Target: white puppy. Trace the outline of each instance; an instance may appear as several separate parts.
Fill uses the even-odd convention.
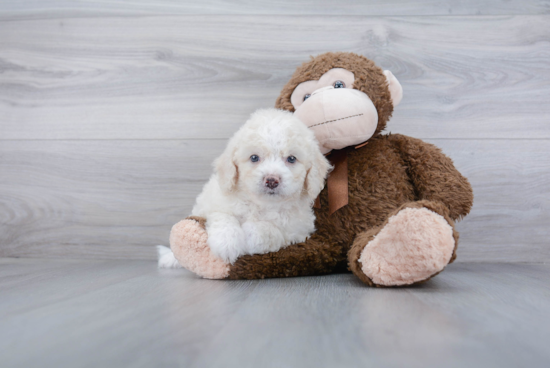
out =
[[[230,140],[224,152],[214,163],[215,171],[199,196],[191,215],[205,217],[209,245],[213,253],[228,263],[232,263],[242,255],[274,252],[287,245],[303,241],[315,230],[314,223],[313,202],[324,186],[324,180],[331,166],[322,154],[314,135],[306,126],[290,112],[273,109],[257,110]],[[174,263],[173,255],[159,249],[159,266],[170,267],[170,263]]]

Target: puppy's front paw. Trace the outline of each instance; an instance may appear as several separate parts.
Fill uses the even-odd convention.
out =
[[[232,263],[240,256],[246,253],[245,246],[245,236],[243,231],[240,227],[232,225],[221,225],[217,225],[208,227],[208,244],[213,253],[227,263]]]
[[[225,279],[229,274],[229,265],[213,254],[207,243],[208,236],[202,222],[192,219],[185,219],[174,225],[170,235],[170,243],[173,254],[178,261],[183,267],[196,274],[204,278],[213,279]]]
[[[285,243],[284,237],[279,229],[268,223],[264,222],[245,222],[242,226],[246,239],[247,250],[249,254],[259,254],[278,251]]]

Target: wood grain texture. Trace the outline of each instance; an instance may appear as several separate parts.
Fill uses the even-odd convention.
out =
[[[154,244],[166,244],[171,226],[189,214],[196,197],[212,171],[210,164],[225,146],[225,140],[157,141],[1,141],[0,149],[0,257],[59,257],[155,259]],[[472,213],[457,226],[462,235],[457,261],[489,261],[550,262],[550,231],[547,225],[550,221],[550,144],[547,140],[427,140],[437,145],[454,160],[457,167],[473,184],[475,198]]]
[[[379,289],[366,287],[350,274],[314,277],[245,281],[215,281],[199,279],[185,270],[157,270],[154,262],[138,261],[107,261],[19,259],[0,259],[0,359],[3,368],[22,367],[299,367],[520,367],[547,367],[550,363],[547,342],[550,338],[550,306],[550,265],[474,263],[452,264],[436,278],[412,288]]]
[[[352,51],[371,57],[383,68],[392,70],[404,86],[405,96],[389,125],[390,130],[422,138],[550,138],[548,119],[550,115],[550,16],[368,17],[360,16],[250,16],[183,15],[179,16],[67,18],[0,22],[0,110],[2,139],[191,139],[228,138],[256,108],[272,106],[280,90],[296,67],[312,55],[328,51]]]
[[[419,1],[401,0],[371,0],[367,1],[349,0],[330,1],[324,0],[314,2],[301,0],[254,1],[216,0],[197,1],[149,0],[130,1],[114,0],[100,2],[91,0],[77,2],[68,0],[29,1],[3,0],[0,4],[0,19],[38,19],[63,17],[134,16],[157,15],[220,14],[275,15],[359,15],[382,16],[415,15],[506,15],[529,14],[550,14],[550,2],[546,0],[430,0]]]
[[[3,141],[0,149],[2,153],[0,185],[1,189],[0,251],[3,256],[28,256],[39,255],[111,258],[155,258],[153,245],[166,243],[172,225],[189,214],[195,199],[211,172],[212,159],[221,153],[226,141],[49,141]]]

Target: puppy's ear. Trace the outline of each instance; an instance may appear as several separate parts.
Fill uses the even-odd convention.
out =
[[[226,193],[233,191],[237,183],[238,179],[238,168],[236,163],[234,159],[234,156],[236,149],[230,144],[222,154],[215,160],[214,165],[216,172],[218,176],[218,180],[220,188]]]
[[[325,180],[332,167],[329,162],[317,147],[313,150],[314,152],[314,158],[312,162],[312,166],[310,168],[307,172],[304,185],[304,189],[305,189],[309,198],[315,200],[324,187],[325,185]]]

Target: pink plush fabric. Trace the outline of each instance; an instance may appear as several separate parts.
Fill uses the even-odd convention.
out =
[[[170,238],[170,245],[175,257],[183,267],[204,278],[213,279],[222,279],[227,277],[229,273],[229,265],[213,255],[207,243],[208,237],[205,229],[199,225],[197,221],[185,219],[174,225],[171,231]]]
[[[365,93],[351,88],[337,89],[329,86],[313,92],[310,98],[296,110],[294,114],[315,133],[321,151],[324,155],[334,149],[341,149],[348,146],[354,146],[366,141],[374,135],[378,122],[378,113],[373,103]]]
[[[405,285],[424,280],[439,272],[448,264],[453,253],[454,241],[452,228],[442,216],[425,208],[405,208],[389,219],[387,224],[363,250],[359,260],[362,265],[362,271],[375,283],[381,285]]]

